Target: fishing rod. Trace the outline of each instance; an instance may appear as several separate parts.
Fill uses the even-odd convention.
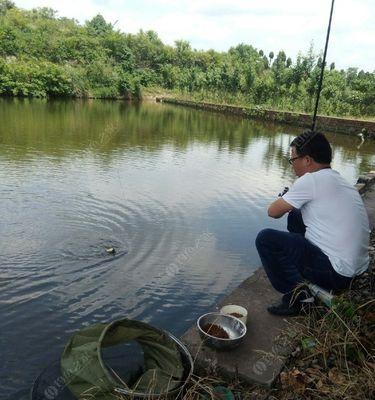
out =
[[[329,21],[326,38],[325,46],[322,64],[321,67],[320,76],[317,95],[314,112],[313,116],[312,129],[311,127],[312,132],[314,132],[316,127],[317,109],[318,110],[319,103],[323,80],[324,74],[324,70],[326,62],[326,57],[328,46],[330,34],[332,18],[334,6],[334,0],[332,0],[330,14]]]
[[[323,82],[325,63],[326,65],[326,58],[329,40],[332,20],[333,11],[334,7],[334,0],[332,0],[331,5],[329,20],[326,37],[323,59],[321,67],[320,75],[317,94],[313,116],[312,126],[311,127],[311,131],[306,131],[301,134],[297,139],[299,143],[299,147],[302,148],[312,140],[316,133],[315,131],[316,127],[317,112],[319,104],[320,96]],[[290,190],[286,186],[283,191],[277,197],[281,197]]]

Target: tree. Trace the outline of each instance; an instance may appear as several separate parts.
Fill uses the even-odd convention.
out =
[[[76,20],[57,16],[51,8],[39,8],[29,11],[17,8],[11,0],[0,0],[0,95],[38,97],[55,96],[140,97],[143,87],[153,87],[191,93],[191,97],[216,101],[237,102],[242,105],[258,104],[268,107],[311,112],[316,92],[322,61],[314,52],[313,43],[306,54],[299,54],[294,61],[282,51],[265,55],[263,50],[258,50],[249,44],[241,43],[225,52],[193,50],[189,42],[184,40],[176,41],[174,46],[164,44],[154,31],[141,31],[135,34],[118,31],[99,14],[81,26]],[[331,62],[330,68],[326,70],[320,106],[320,110],[328,114],[375,116],[375,74],[351,68],[338,71]]]
[[[245,89],[246,91],[250,91],[252,88],[255,80],[256,74],[254,70],[251,65],[246,65],[245,71]]]
[[[259,55],[255,48],[250,45],[249,45],[242,43],[234,47],[230,48],[229,50],[229,54],[235,57],[238,57],[241,61],[258,59]]]
[[[350,67],[346,72],[347,82],[349,85],[354,81],[357,76],[358,68]]]
[[[126,40],[123,36],[117,32],[109,32],[103,39],[103,43],[108,50],[110,55],[113,59],[114,62],[119,64],[124,71],[130,72],[134,70],[135,66],[135,58],[133,53],[130,49]]]
[[[189,42],[184,40],[179,40],[175,41],[175,46],[177,58],[177,62],[180,66],[184,67],[188,67],[194,64],[192,55],[192,51],[191,46]]]
[[[106,22],[104,18],[101,14],[98,14],[89,21],[86,22],[86,27],[88,31],[91,35],[102,35],[110,32],[113,28],[111,24]]]
[[[264,69],[268,69],[269,67],[269,62],[267,56],[264,55],[262,61],[263,61]]]
[[[184,40],[176,40],[175,43],[175,47],[178,53],[186,53],[191,51],[191,46],[189,42]]]
[[[282,49],[278,54],[273,63],[272,68],[272,69],[274,73],[275,81],[278,85],[282,85],[284,82],[284,71],[286,67],[286,55],[285,53]]]
[[[7,0],[0,0],[0,16],[3,15],[5,15],[7,11],[13,8],[15,8],[15,3],[13,1]]]
[[[281,50],[276,57],[272,67],[275,70],[282,70],[286,65],[286,55],[284,51],[282,50]]]
[[[36,8],[32,9],[32,13],[35,18],[38,18],[51,20],[55,18],[57,14],[57,11],[53,10],[52,8],[46,7],[39,7],[41,8]]]

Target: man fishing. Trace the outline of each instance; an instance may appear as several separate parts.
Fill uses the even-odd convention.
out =
[[[273,218],[279,218],[288,213],[287,228],[289,232],[267,229],[261,230],[256,239],[256,246],[267,275],[274,288],[284,294],[279,304],[269,306],[268,310],[271,314],[283,316],[292,316],[300,314],[303,309],[303,301],[308,296],[306,292],[294,290],[306,281],[318,285],[324,289],[336,291],[349,288],[353,277],[365,271],[369,264],[368,248],[369,244],[369,221],[362,199],[357,190],[351,185],[336,171],[331,169],[332,151],[330,144],[323,134],[310,131],[306,131],[292,141],[289,161],[298,177],[291,188],[268,207],[268,215]]]

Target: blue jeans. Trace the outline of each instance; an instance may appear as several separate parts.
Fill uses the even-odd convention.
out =
[[[272,229],[265,229],[260,232],[256,239],[256,246],[263,265],[267,275],[273,287],[280,292],[284,294],[283,301],[289,303],[293,295],[293,291],[297,285],[306,280],[319,286],[327,290],[341,290],[349,287],[352,279],[341,275],[336,272],[332,266],[327,256],[321,251],[319,247],[315,246],[304,237],[306,228],[303,222],[302,216],[299,210],[294,209],[289,213],[287,227],[289,232],[285,232]]]

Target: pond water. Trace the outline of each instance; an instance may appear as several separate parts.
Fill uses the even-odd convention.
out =
[[[285,227],[285,220],[270,220],[266,213],[267,206],[286,185],[290,185],[294,177],[287,160],[290,140],[301,130],[162,104],[146,103],[139,105],[108,101],[39,101],[0,99],[0,362],[0,398],[26,399],[34,379],[45,366],[58,359],[65,344],[73,332],[89,324],[125,317],[135,318],[169,330],[179,336],[204,312],[254,271],[260,263],[254,244],[257,232],[264,227]],[[340,135],[328,135],[334,147],[334,167],[354,184],[359,174],[374,167],[375,142],[366,142],[358,149],[359,139]],[[116,254],[108,254],[105,247],[115,247]]]

